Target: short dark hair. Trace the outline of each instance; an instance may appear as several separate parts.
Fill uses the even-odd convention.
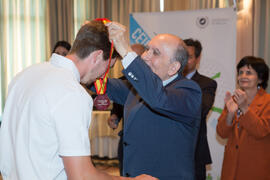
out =
[[[109,59],[111,46],[111,42],[109,40],[109,36],[107,28],[102,21],[96,21],[94,20],[82,26],[77,34],[70,53],[72,54],[73,53],[77,55],[80,59],[84,59],[94,51],[98,50],[102,50],[103,52],[103,56],[104,60],[105,60]],[[112,58],[119,56],[119,55],[115,49],[114,49],[113,53]]]
[[[58,49],[56,48],[60,46],[63,47],[69,51],[71,49],[71,45],[66,41],[62,40],[63,41],[58,41],[55,45],[53,49],[52,53],[55,53],[55,50]]]
[[[250,67],[251,66],[256,72],[258,76],[258,77],[261,81],[262,82],[257,85],[261,86],[264,89],[266,89],[268,85],[269,73],[269,68],[263,59],[258,57],[250,56],[244,56],[240,61],[237,66],[237,72],[239,75],[239,71],[242,67],[246,66]]]
[[[197,59],[200,55],[202,50],[202,46],[200,42],[201,41],[195,40],[194,40],[191,38],[187,39],[184,40],[184,41],[187,46],[191,46],[195,48],[195,56]]]

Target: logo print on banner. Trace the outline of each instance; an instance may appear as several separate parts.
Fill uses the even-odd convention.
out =
[[[196,21],[196,23],[199,28],[203,28],[207,27],[207,26],[209,22],[209,20],[207,16],[203,17],[198,17]]]
[[[132,14],[130,14],[130,43],[133,44],[139,43],[145,45],[147,45],[150,40],[150,38],[147,34],[137,22],[134,18]]]

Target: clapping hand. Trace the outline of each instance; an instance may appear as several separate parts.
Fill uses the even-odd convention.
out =
[[[229,111],[227,112],[233,114],[237,111],[238,107],[238,103],[237,105],[234,95],[233,97],[230,92],[226,92],[224,101],[227,109]]]
[[[233,118],[235,113],[238,109],[238,106],[235,100],[234,101],[234,96],[232,96],[230,92],[226,92],[224,101],[228,112],[227,119],[227,124],[230,125],[232,124]]]
[[[233,99],[234,99],[237,104],[239,108],[244,113],[246,112],[248,108],[248,104],[246,92],[240,89],[236,89],[234,93]]]

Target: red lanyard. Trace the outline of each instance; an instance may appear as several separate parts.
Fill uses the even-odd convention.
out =
[[[106,72],[103,77],[104,78],[97,79],[95,83],[94,83],[96,90],[97,94],[104,94],[106,92],[107,82],[107,75],[109,71],[111,62],[111,60],[113,52],[113,43],[112,41],[111,46],[109,60],[108,68],[107,68]]]

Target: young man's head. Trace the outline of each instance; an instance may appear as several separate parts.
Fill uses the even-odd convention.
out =
[[[190,73],[195,70],[197,65],[200,61],[202,48],[201,43],[197,40],[189,39],[188,39],[184,40],[184,41],[187,46],[187,48],[189,55],[189,59],[187,64],[184,70],[184,75],[186,75]]]
[[[94,20],[82,26],[76,36],[76,38],[71,49],[71,54],[73,53],[77,55],[80,59],[84,59],[86,57],[92,52],[96,50],[102,50],[103,52],[103,56],[104,60],[108,60],[109,59],[111,44],[109,40],[109,37],[107,28],[102,21],[96,21]],[[115,50],[112,58],[115,58],[117,56],[117,52]]]
[[[96,21],[94,20],[82,26],[77,34],[76,38],[73,44],[69,54],[67,57],[73,61],[77,67],[80,73],[81,77],[81,82],[84,84],[88,84],[92,82],[97,78],[100,78],[105,72],[108,67],[109,60],[111,48],[111,44],[109,38],[107,27],[103,23],[102,21]],[[114,49],[112,56],[112,60],[111,64],[115,63],[115,58],[119,55]]]

